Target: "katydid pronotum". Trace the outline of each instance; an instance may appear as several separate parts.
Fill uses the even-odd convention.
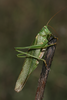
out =
[[[46,25],[46,26],[44,26],[41,30],[36,36],[34,42],[32,46],[24,47],[15,47],[16,51],[20,53],[16,55],[18,56],[17,57],[23,58],[24,56],[26,59],[23,66],[20,74],[16,83],[15,90],[17,92],[21,91],[25,84],[27,80],[31,73],[35,70],[38,65],[40,60],[43,61],[44,61],[44,62],[47,68],[47,66],[46,62],[43,58],[43,57],[45,53],[47,47],[51,46],[56,44],[57,43],[50,45],[48,45],[49,40],[51,36],[53,36],[51,32],[49,31],[48,26],[47,28],[48,24],[53,17],[61,11],[61,10],[59,11],[52,17],[51,18]],[[23,52],[22,50],[24,49],[28,49],[28,52]],[[63,10],[64,9],[66,8],[61,9]]]

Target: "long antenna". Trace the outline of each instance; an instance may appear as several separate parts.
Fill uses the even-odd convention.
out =
[[[64,9],[67,8],[67,6],[65,7],[60,10],[50,18],[46,25],[47,27],[50,21],[51,21],[54,16],[55,16]]]
[[[50,25],[46,25],[51,28],[52,28],[57,35],[58,35],[57,31],[51,26]]]

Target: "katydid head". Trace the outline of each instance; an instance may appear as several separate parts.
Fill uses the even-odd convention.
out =
[[[47,39],[48,37],[49,39],[49,35],[50,37],[52,33],[50,32],[47,26],[44,26],[39,33],[40,35],[44,37],[45,35]]]

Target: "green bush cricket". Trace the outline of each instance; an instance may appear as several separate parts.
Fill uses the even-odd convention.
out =
[[[46,48],[50,46],[54,45],[57,43],[50,45],[48,45],[49,40],[52,35],[54,37],[50,31],[49,30],[47,26],[48,26],[48,24],[53,17],[61,11],[61,10],[58,12],[52,17],[51,18],[48,22],[46,26],[44,26],[41,30],[36,36],[34,42],[32,46],[24,47],[15,47],[16,51],[20,53],[16,55],[18,56],[16,57],[24,58],[22,57],[26,57],[26,59],[23,66],[20,74],[16,83],[15,90],[16,92],[20,92],[24,86],[27,80],[31,73],[35,70],[38,65],[40,60],[43,61],[44,61],[44,62],[47,68],[47,66],[46,62],[43,58],[43,57],[46,51]],[[28,52],[26,52],[20,51],[23,49],[29,49]],[[65,9],[64,7],[62,10]]]

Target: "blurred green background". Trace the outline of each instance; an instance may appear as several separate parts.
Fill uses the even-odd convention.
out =
[[[67,0],[0,0],[0,100],[34,100],[37,87],[38,83],[38,79],[40,75],[42,67],[42,62],[38,67],[31,75],[25,86],[21,92],[17,93],[14,91],[15,83],[20,72],[23,64],[24,59],[17,58],[16,56],[17,52],[14,49],[14,47],[19,46],[30,46],[34,39],[37,34],[41,29],[48,21],[54,14],[66,6],[67,6]],[[51,69],[47,82],[44,95],[44,99],[42,100],[67,100],[67,8],[66,8],[53,18],[49,24],[50,25],[57,31],[59,40],[58,40],[56,49],[52,64]],[[53,34],[57,35],[56,34],[51,28],[49,28]]]

